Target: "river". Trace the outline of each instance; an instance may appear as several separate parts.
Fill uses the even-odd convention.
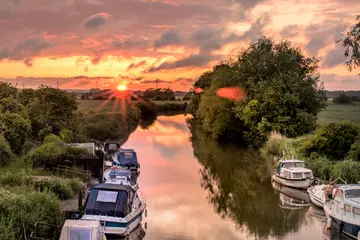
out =
[[[148,208],[146,240],[190,240],[197,239],[201,240],[226,239],[234,240],[247,239],[289,239],[293,240],[314,239],[341,239],[337,237],[325,238],[323,231],[324,223],[321,219],[310,214],[312,206],[297,208],[293,206],[300,201],[279,193],[272,188],[270,178],[271,165],[263,159],[254,151],[245,150],[229,146],[221,146],[197,129],[189,130],[186,124],[186,116],[182,115],[174,116],[161,116],[146,130],[139,127],[129,138],[123,147],[134,148],[137,152],[139,161],[141,165],[141,173],[138,179],[141,192],[145,193]]]

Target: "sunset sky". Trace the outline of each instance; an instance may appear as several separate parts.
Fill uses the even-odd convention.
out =
[[[358,68],[351,72],[344,66],[344,50],[340,44],[334,42],[341,38],[341,34],[354,24],[356,15],[360,13],[360,0],[191,0],[0,0],[0,81],[9,81],[20,86],[37,87],[41,84],[55,86],[58,79],[60,88],[88,89],[94,87],[106,88],[113,85],[126,84],[133,89],[143,89],[155,86],[155,80],[159,78],[159,87],[170,87],[177,90],[188,90],[195,79],[220,61],[235,55],[253,41],[263,35],[273,37],[276,41],[286,39],[301,47],[306,55],[317,57],[320,61],[321,79],[328,90],[353,90],[360,89],[360,80]]]

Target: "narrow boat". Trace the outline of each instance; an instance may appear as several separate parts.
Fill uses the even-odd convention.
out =
[[[322,208],[324,207],[325,199],[325,193],[327,188],[331,186],[327,185],[316,185],[311,187],[307,189],[311,202],[316,206],[320,208]]]
[[[99,221],[90,220],[86,221],[72,220],[66,220],[63,226],[61,231],[60,240],[71,240],[75,239],[88,240],[105,240],[107,239],[105,235],[102,231],[102,227]]]
[[[139,174],[140,165],[138,161],[136,152],[132,149],[125,149],[121,148],[115,152],[112,156],[112,161],[114,166],[119,166],[130,170],[134,172]]]
[[[327,227],[329,228],[333,226],[341,232],[353,238],[357,239],[359,235],[360,229],[360,184],[344,184],[340,185],[336,185],[330,190],[326,196],[324,207],[325,214],[328,219]]]
[[[121,167],[116,166],[112,166],[104,171],[103,177],[104,177],[103,181],[106,183],[119,184],[124,185],[128,185],[135,189],[136,191],[138,188],[138,183],[135,181],[137,180],[130,170],[124,169]]]
[[[91,190],[86,200],[84,214],[80,220],[95,220],[100,221],[106,235],[123,236],[127,236],[142,222],[143,218],[147,216],[147,213],[145,199],[142,193],[128,185],[115,184],[111,183],[102,183],[94,186]]]
[[[294,188],[303,189],[308,189],[313,181],[313,174],[311,170],[305,167],[304,161],[298,160],[280,160],[278,166],[276,170],[272,176],[272,180],[282,185]]]

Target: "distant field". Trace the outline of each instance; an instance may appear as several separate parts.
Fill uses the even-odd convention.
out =
[[[79,106],[79,111],[84,112],[94,111],[95,112],[99,111],[110,112],[119,111],[121,103],[120,101],[112,100],[108,101],[104,100],[78,100]],[[175,103],[182,104],[185,102],[190,102],[188,101],[151,101],[154,103],[158,105],[162,105],[168,103]]]
[[[343,121],[345,120],[355,122],[359,122],[360,124],[360,103],[348,104],[343,105],[341,104],[335,104],[329,101],[328,103],[328,107],[318,115],[318,124],[324,124]]]

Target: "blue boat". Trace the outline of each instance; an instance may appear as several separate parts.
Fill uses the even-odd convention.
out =
[[[140,165],[138,161],[136,152],[132,149],[123,149],[121,148],[113,154],[112,159],[113,166],[119,166],[126,169],[130,170],[134,172],[139,172],[140,168]]]
[[[360,184],[343,184],[341,185],[336,185],[332,188],[330,188],[330,192],[327,193],[324,208],[325,213],[328,219],[328,227],[333,226],[343,233],[353,238],[358,239],[359,234],[360,230]]]

